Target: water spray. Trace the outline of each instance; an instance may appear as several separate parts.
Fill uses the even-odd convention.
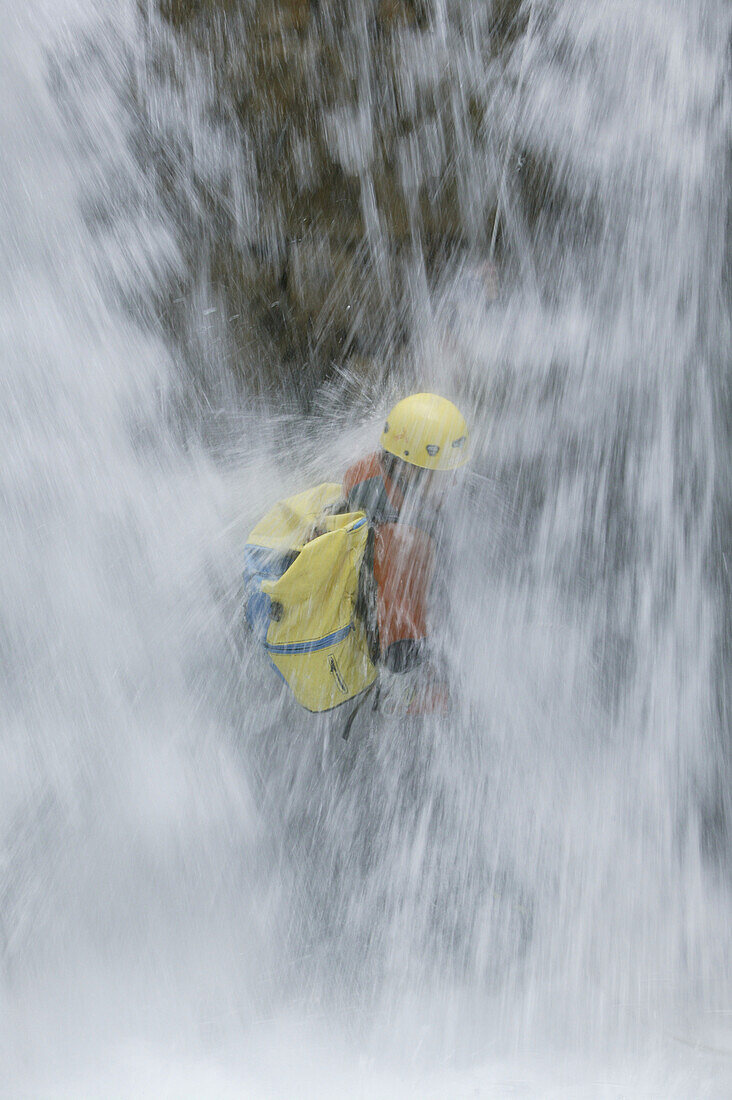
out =
[[[529,44],[532,36],[536,6],[535,0],[531,0],[526,34],[524,42],[518,82],[514,99],[515,107],[497,195],[497,202],[489,253],[490,259],[494,259],[497,237],[501,214],[502,200],[504,194],[509,161],[514,143],[515,134],[518,122],[520,97],[524,83]]]

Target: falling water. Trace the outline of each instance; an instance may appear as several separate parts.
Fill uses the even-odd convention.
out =
[[[157,315],[165,287],[186,276],[181,230],[139,153],[138,124],[173,117],[214,189],[253,176],[244,151],[227,146],[203,112],[182,109],[146,72],[145,45],[170,33],[130,3],[111,16],[90,0],[19,5],[3,0],[2,433],[0,882],[0,1093],[10,1096],[328,1096],[359,1090],[363,1096],[726,1096],[732,1088],[729,749],[725,518],[729,510],[729,305],[725,290],[730,11],[723,1],[533,0],[531,19],[505,63],[485,58],[453,20],[472,4],[439,4],[424,58],[460,57],[463,75],[486,82],[491,160],[466,159],[462,205],[467,226],[479,224],[487,190],[500,195],[501,270],[498,297],[486,291],[487,238],[430,282],[416,248],[410,262],[413,358],[345,409],[339,384],[322,389],[307,419],[249,396],[230,379],[227,334],[214,288],[198,279],[183,353]],[[346,745],[333,724],[298,713],[243,634],[237,601],[241,536],[274,497],[341,472],[374,439],[384,408],[405,377],[455,394],[470,414],[476,446],[471,470],[451,506],[451,537],[437,579],[434,636],[451,673],[454,713],[415,727],[369,713]],[[335,121],[328,140],[360,166],[359,140]],[[234,220],[256,216],[242,185]],[[373,264],[379,263],[379,226],[366,225]],[[192,105],[207,75],[191,71]]]

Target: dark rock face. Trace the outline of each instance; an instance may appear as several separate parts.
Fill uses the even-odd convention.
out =
[[[500,51],[507,51],[524,27],[519,0],[436,5],[427,0],[158,0],[163,26],[149,26],[149,100],[177,103],[167,119],[158,109],[144,111],[143,150],[180,225],[186,275],[171,295],[185,306],[168,314],[178,335],[194,286],[205,283],[218,295],[217,310],[227,318],[227,353],[249,392],[292,384],[303,399],[339,365],[355,367],[395,355],[411,337],[414,272],[427,284],[450,262],[464,255],[486,257],[492,229],[502,149],[493,132],[491,113]],[[180,115],[191,119],[191,130],[180,130]]]

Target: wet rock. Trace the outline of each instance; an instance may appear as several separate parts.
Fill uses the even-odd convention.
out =
[[[415,26],[418,21],[418,14],[415,4],[404,0],[380,0],[377,11],[377,20],[383,28],[390,28],[396,25]]]
[[[448,6],[448,26],[437,30],[432,3],[420,0],[159,0],[159,10],[170,29],[168,36],[151,35],[150,68],[161,74],[168,94],[184,99],[192,126],[216,128],[219,165],[205,166],[192,183],[178,171],[162,176],[172,207],[179,206],[189,263],[214,280],[231,313],[249,317],[257,346],[263,340],[283,360],[307,362],[304,372],[323,379],[349,359],[388,358],[410,330],[409,273],[416,263],[433,279],[460,251],[478,255],[490,240],[501,151],[491,143],[491,96],[499,75],[494,54],[522,28],[519,0],[494,0],[466,14],[465,4]],[[151,110],[147,142],[157,127],[158,151],[152,159],[164,165],[180,136],[165,135]],[[251,367],[244,356],[238,369],[247,377]],[[271,363],[276,386],[277,361]]]

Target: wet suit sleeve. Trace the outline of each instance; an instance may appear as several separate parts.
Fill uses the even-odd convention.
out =
[[[403,524],[386,524],[376,530],[374,545],[374,574],[377,586],[377,612],[381,660],[393,672],[407,672],[423,659],[426,645],[426,605],[434,564],[434,541],[421,530]]]
[[[396,673],[404,673],[416,667],[423,661],[425,653],[425,642],[412,639],[403,639],[390,643],[383,655],[382,660],[385,667],[390,671]]]
[[[382,653],[379,636],[379,601],[378,588],[374,574],[374,558],[375,530],[370,526],[368,539],[359,575],[359,581],[356,605],[356,613],[365,626],[369,649],[369,654],[373,663],[381,663],[391,672],[404,673],[417,666],[424,658],[425,646],[424,641],[411,638],[403,638],[391,641]]]

